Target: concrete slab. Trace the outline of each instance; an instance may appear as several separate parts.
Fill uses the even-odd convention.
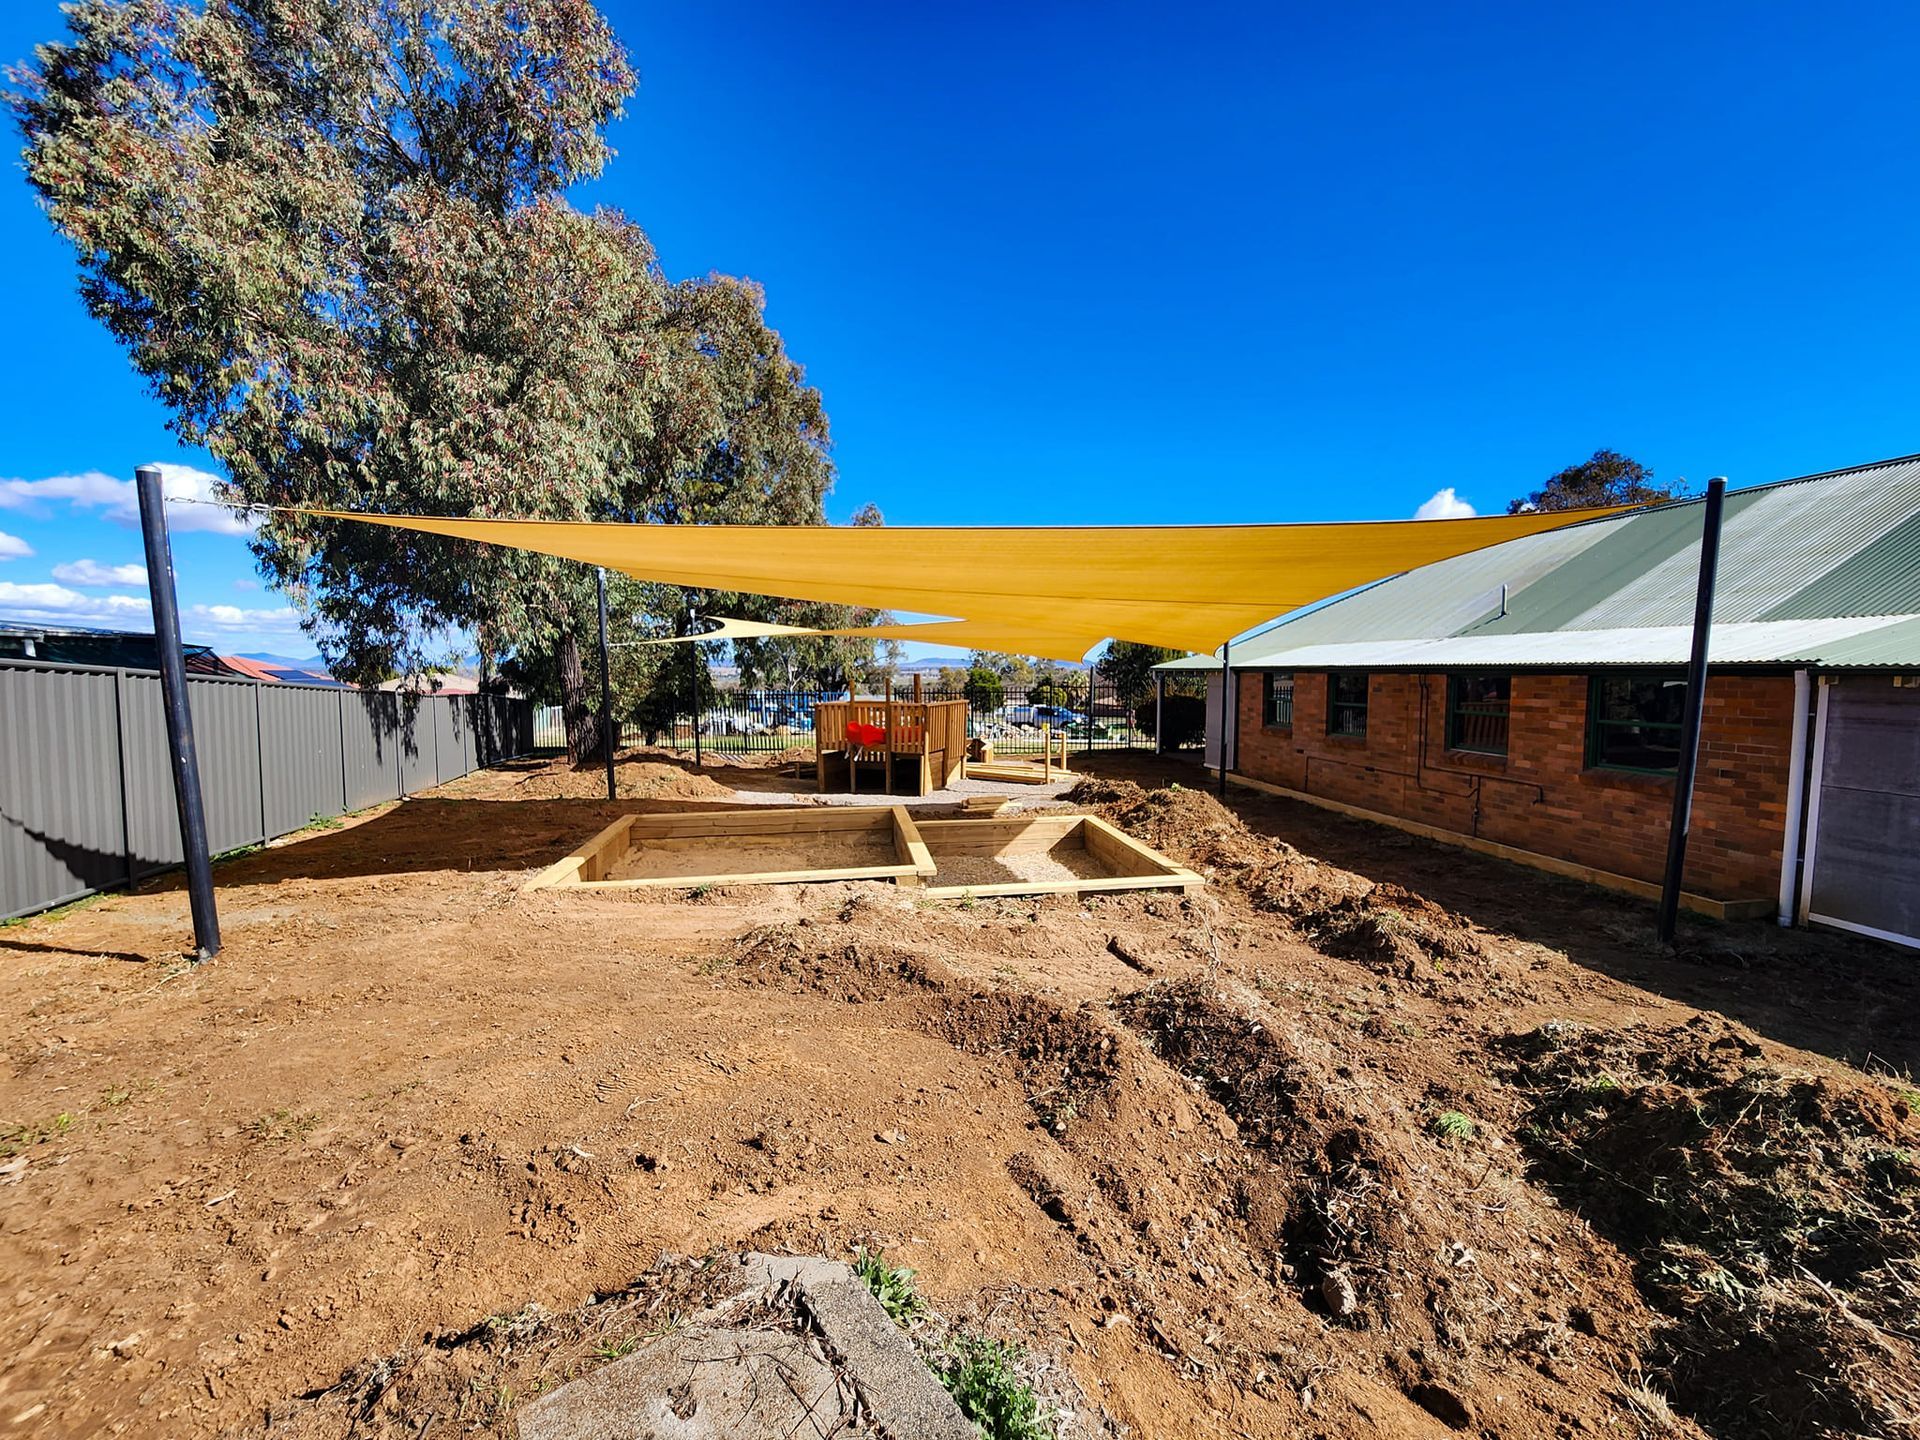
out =
[[[730,1440],[734,1437],[791,1437],[808,1440],[844,1433],[852,1423],[851,1406],[834,1365],[813,1354],[803,1338],[790,1333],[688,1327],[663,1337],[524,1408],[517,1417],[521,1440]]]
[[[800,1297],[845,1375],[852,1379],[876,1427],[884,1434],[910,1440],[977,1440],[977,1430],[961,1413],[950,1395],[862,1280],[843,1264],[837,1277],[800,1282]]]
[[[517,1417],[521,1440],[801,1440],[813,1437],[866,1435],[894,1440],[976,1440],[977,1434],[914,1347],[848,1265],[817,1258],[748,1254],[733,1257],[714,1302],[690,1323],[523,1408]]]

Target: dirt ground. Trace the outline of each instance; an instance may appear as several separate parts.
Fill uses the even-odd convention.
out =
[[[669,1257],[745,1248],[847,1256],[860,1243],[916,1269],[930,1301],[1070,1372],[1092,1433],[1149,1437],[1913,1434],[1917,1062],[1920,1048],[1913,956],[1840,937],[1690,922],[1677,954],[1655,948],[1646,905],[1268,797],[1236,793],[1223,811],[1178,762],[1111,754],[1070,797],[1212,877],[1206,893],[940,903],[880,884],[520,896],[520,882],[623,812],[714,807],[770,784],[766,766],[703,772],[647,755],[622,765],[620,803],[592,799],[601,777],[525,765],[490,772],[219,866],[224,953],[189,968],[186,897],[166,884],[0,929],[0,1000],[9,1016],[0,1089],[0,1432],[41,1435],[511,1435],[514,1408],[662,1321],[642,1279]]]

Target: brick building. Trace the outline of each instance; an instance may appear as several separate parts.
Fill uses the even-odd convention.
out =
[[[1242,780],[1540,866],[1643,892],[1658,883],[1664,866],[1697,564],[1700,504],[1688,501],[1515,541],[1403,574],[1275,626],[1232,647],[1228,767]],[[1696,909],[1732,916],[1772,912],[1920,945],[1920,457],[1736,491],[1728,497],[1685,886]],[[1209,670],[1209,764],[1218,764],[1219,659],[1196,657],[1163,668]]]

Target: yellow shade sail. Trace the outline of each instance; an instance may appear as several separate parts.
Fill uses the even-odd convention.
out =
[[[1078,660],[1108,637],[1210,653],[1230,638],[1298,607],[1437,560],[1612,513],[1599,509],[1439,520],[1178,527],[787,527],[670,525],[450,518],[325,511],[309,513],[512,547],[606,567],[640,579],[686,587],[953,617],[923,625],[863,627],[855,632]]]
[[[810,636],[828,633],[814,628],[732,617],[709,617],[714,626],[693,635],[666,636],[623,642],[624,646],[650,646],[726,640],[777,637]]]

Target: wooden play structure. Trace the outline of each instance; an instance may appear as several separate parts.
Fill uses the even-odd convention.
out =
[[[785,809],[769,807],[624,816],[522,886],[525,891],[594,892],[885,879],[936,899],[1148,889],[1198,890],[1205,880],[1093,815],[1059,814],[915,821],[904,806],[820,806]]]
[[[817,783],[820,791],[857,793],[870,788],[874,793],[924,795],[952,784],[964,774],[967,735],[967,701],[847,700],[817,703],[814,708]]]

